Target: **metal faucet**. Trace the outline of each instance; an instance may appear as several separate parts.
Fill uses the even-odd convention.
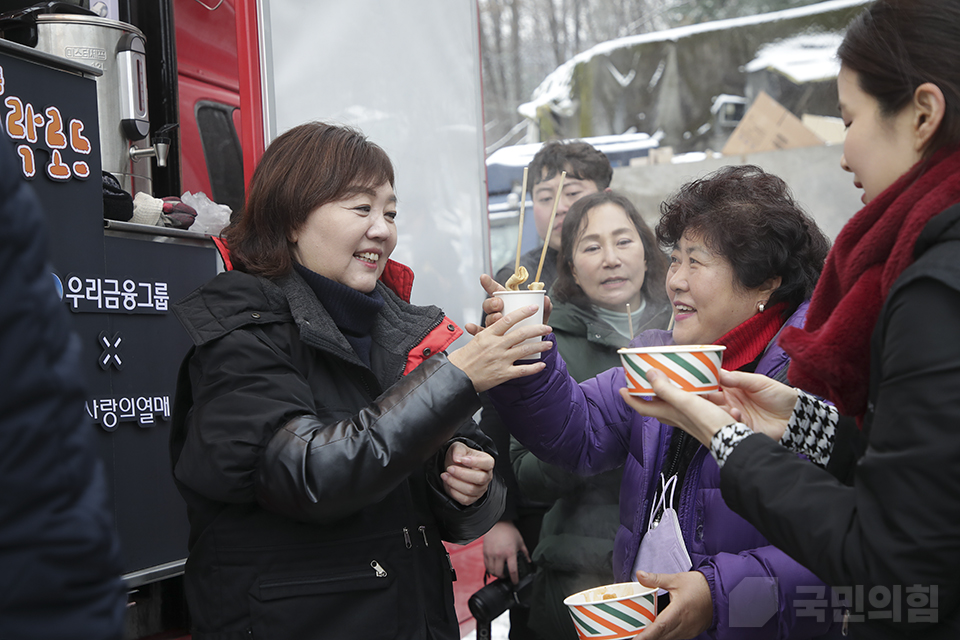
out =
[[[167,133],[178,126],[176,123],[165,125],[157,130],[152,137],[153,146],[144,148],[134,147],[130,147],[129,152],[130,156],[134,161],[138,161],[142,158],[149,157],[156,157],[157,167],[166,167],[171,140]]]

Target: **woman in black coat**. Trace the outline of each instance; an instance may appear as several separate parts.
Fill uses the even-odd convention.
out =
[[[682,427],[710,448],[722,467],[721,488],[725,502],[777,545],[833,587],[829,592],[808,592],[809,615],[823,614],[827,604],[843,605],[843,629],[856,638],[960,638],[960,428],[960,104],[960,66],[943,62],[953,58],[960,38],[960,4],[953,0],[877,0],[851,24],[838,53],[841,63],[838,85],[841,113],[847,130],[841,167],[852,173],[866,205],[840,232],[814,293],[805,328],[784,332],[780,343],[791,356],[790,383],[834,402],[836,409],[808,393],[754,375],[725,373],[720,379],[725,391],[714,404],[674,389],[660,376],[653,386],[661,399],[654,402],[629,401],[639,412]],[[789,449],[805,453],[816,465],[829,465],[850,450],[844,438],[844,416],[855,419],[864,443],[848,487],[825,470],[796,457]],[[682,631],[649,628],[645,638],[682,637]],[[642,576],[641,581],[670,588],[672,576]]]
[[[549,344],[521,345],[521,340],[548,332],[542,324],[503,335],[511,324],[533,313],[521,310],[448,356],[443,352],[462,332],[440,309],[409,304],[412,271],[388,259],[397,242],[393,167],[383,150],[352,129],[311,122],[284,133],[268,147],[253,177],[244,209],[224,232],[234,270],[224,272],[177,304],[176,312],[195,343],[179,373],[171,446],[175,480],[188,505],[191,528],[185,583],[195,639],[460,638],[452,593],[453,569],[442,541],[464,544],[477,538],[495,524],[503,508],[504,490],[493,476],[493,448],[471,419],[479,407],[478,393],[501,381],[540,370],[542,364],[512,365]]]

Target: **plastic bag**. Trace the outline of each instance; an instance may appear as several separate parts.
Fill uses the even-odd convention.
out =
[[[181,197],[181,201],[196,210],[197,214],[196,219],[189,230],[214,236],[218,236],[223,228],[228,224],[232,211],[229,206],[212,202],[207,195],[202,192],[195,193],[185,192]]]

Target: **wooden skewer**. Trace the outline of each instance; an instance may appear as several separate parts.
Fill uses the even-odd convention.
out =
[[[548,225],[547,232],[536,275],[534,282],[540,282],[540,277],[546,253],[548,248],[558,206],[561,195],[566,172],[562,171],[561,173],[554,204]]]
[[[630,304],[626,302],[626,308],[628,317],[628,321],[629,331],[631,342],[634,337],[634,331],[632,323],[632,317]]]
[[[524,216],[525,208],[528,173],[528,167],[524,167],[523,172],[520,210],[519,221],[519,228],[515,267],[514,273],[519,273],[521,253],[521,245],[524,222]]]

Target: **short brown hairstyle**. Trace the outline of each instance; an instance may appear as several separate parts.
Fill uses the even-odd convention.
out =
[[[656,228],[657,239],[666,249],[673,249],[687,231],[699,235],[710,249],[718,253],[731,263],[738,285],[745,289],[757,288],[770,278],[781,277],[781,283],[768,300],[770,307],[782,301],[787,303],[786,315],[792,314],[801,303],[810,297],[821,272],[830,244],[826,236],[793,198],[786,182],[754,165],[726,166],[681,187],[677,193],[661,204],[661,218]]]
[[[558,255],[558,274],[549,294],[559,302],[569,302],[592,314],[592,303],[582,289],[576,282],[573,275],[573,251],[586,225],[590,211],[601,205],[609,203],[620,207],[634,225],[641,239],[647,268],[641,292],[645,300],[666,302],[665,283],[667,264],[666,257],[657,244],[653,233],[631,201],[621,194],[611,191],[602,191],[584,197],[576,201],[567,212],[562,226],[561,245]]]
[[[293,265],[289,235],[303,226],[311,212],[323,205],[349,197],[359,188],[378,187],[386,182],[394,187],[394,168],[387,154],[377,145],[353,128],[319,122],[312,122],[292,128],[275,139],[266,150],[253,175],[243,209],[223,231],[234,266],[237,270],[268,277],[277,277],[289,273]]]

